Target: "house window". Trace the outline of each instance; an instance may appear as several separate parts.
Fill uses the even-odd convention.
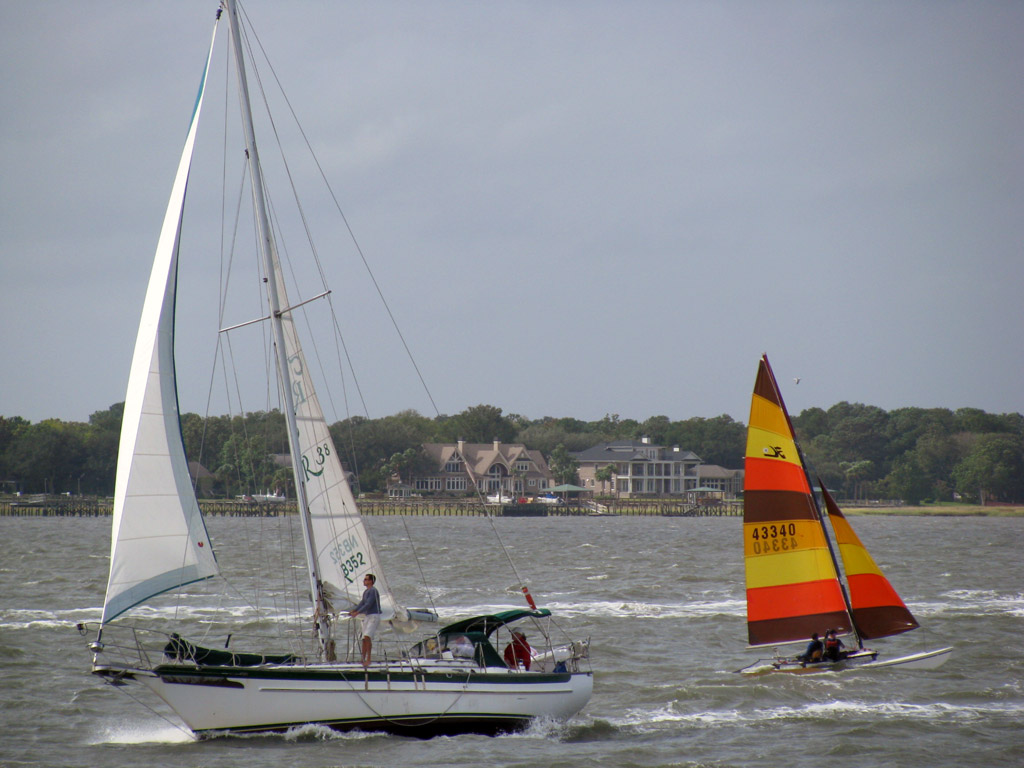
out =
[[[462,462],[458,457],[454,457],[445,464],[444,471],[447,473],[459,473],[462,469]]]
[[[446,479],[446,491],[465,491],[467,488],[467,479],[464,477],[451,477]]]
[[[528,472],[530,469],[530,462],[526,461],[521,461],[516,463],[516,471],[521,472]]]
[[[421,491],[437,491],[441,489],[441,478],[417,478],[415,481],[416,490]]]

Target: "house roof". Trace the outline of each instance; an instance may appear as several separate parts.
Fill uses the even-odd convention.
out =
[[[691,451],[678,450],[674,447],[668,448],[637,440],[619,440],[600,444],[584,450],[572,453],[573,458],[585,462],[652,461],[649,452],[653,449],[657,451],[657,458],[652,460],[665,461],[700,461],[699,457]]]
[[[457,456],[462,458],[470,474],[475,477],[486,475],[493,466],[499,464],[505,467],[506,471],[511,472],[516,462],[526,460],[531,462],[539,475],[550,476],[550,471],[540,451],[527,449],[523,444],[504,444],[497,441],[492,443],[480,444],[474,443],[450,444],[428,443],[422,447],[435,462],[438,470],[442,470],[447,463]]]
[[[700,478],[719,478],[726,479],[735,477],[741,470],[725,468],[719,465],[707,464],[702,464],[698,466],[697,473]]]

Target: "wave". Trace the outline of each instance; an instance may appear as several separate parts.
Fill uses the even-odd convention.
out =
[[[1024,616],[1024,593],[1001,593],[994,590],[961,589],[945,592],[940,596],[947,600],[943,602],[922,604],[927,608],[921,613],[933,612],[937,615],[1007,615],[1020,618]],[[919,605],[915,603],[915,608]]]
[[[547,600],[542,605],[561,617],[668,619],[688,619],[719,616],[740,617],[745,616],[745,604],[742,600],[726,598],[674,603],[611,600],[586,602]],[[242,624],[252,622],[286,625],[294,620],[294,615],[283,608],[265,608],[259,611],[247,604],[203,603],[161,606],[151,605],[138,606],[133,611],[133,617],[139,622],[210,622]],[[44,628],[61,628],[81,622],[98,622],[102,611],[99,606],[61,610],[27,609],[7,609],[0,612],[0,629],[21,630]],[[499,603],[492,602],[458,605],[437,605],[442,625],[450,618],[493,613],[525,607],[521,599]],[[593,580],[600,581],[607,577],[597,576]]]
[[[196,742],[198,738],[182,726],[178,726],[170,722],[133,722],[120,720],[115,723],[100,727],[100,732],[86,742],[90,745],[131,745],[154,744],[190,744]]]
[[[701,726],[728,726],[783,721],[837,721],[859,716],[868,719],[919,721],[937,721],[961,724],[1000,718],[1016,721],[1024,714],[1024,704],[957,705],[939,702],[924,704],[915,704],[903,702],[865,702],[838,700],[820,703],[811,703],[799,706],[781,706],[750,710],[729,709],[692,712],[681,712],[676,709],[675,702],[653,709],[630,709],[622,718],[610,720],[612,724],[622,728],[645,730],[664,724],[689,724]]]

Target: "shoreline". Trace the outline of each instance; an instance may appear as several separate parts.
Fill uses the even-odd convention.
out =
[[[686,505],[679,502],[656,502],[592,504],[572,504],[551,508],[541,505],[487,505],[456,503],[414,503],[366,501],[360,504],[362,514],[368,516],[404,516],[531,517],[721,517],[742,518],[742,506],[738,504],[715,506]],[[988,506],[950,503],[919,506],[851,506],[843,508],[843,513],[852,516],[948,517],[1024,517],[1024,505],[994,505]],[[0,517],[102,517],[111,515],[112,505],[109,500],[79,498],[28,504],[0,500]],[[268,517],[295,514],[294,504],[245,504],[199,500],[206,516]]]

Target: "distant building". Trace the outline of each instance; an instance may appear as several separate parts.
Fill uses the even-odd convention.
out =
[[[669,447],[653,445],[647,437],[638,440],[620,440],[597,445],[570,455],[579,462],[578,476],[582,485],[597,494],[616,495],[621,498],[656,497],[689,497],[709,495],[721,498],[734,498],[742,488],[743,470],[730,470],[714,465],[704,465],[696,454],[676,446]],[[607,466],[612,466],[611,480],[598,480],[596,474]]]
[[[702,464],[697,467],[698,489],[702,490],[707,496],[724,499],[735,499],[740,497],[743,489],[744,471],[740,469],[728,469],[718,465]]]
[[[412,488],[410,485],[403,483],[398,480],[393,480],[388,483],[387,488],[388,497],[394,499],[402,499],[409,498],[412,494]]]
[[[423,449],[435,470],[411,478],[410,484],[416,493],[463,495],[479,491],[486,495],[504,492],[513,497],[535,495],[554,485],[553,476],[543,456],[539,451],[531,450],[520,444],[504,444],[496,440],[489,444],[466,443],[462,440],[451,444],[424,444]]]

